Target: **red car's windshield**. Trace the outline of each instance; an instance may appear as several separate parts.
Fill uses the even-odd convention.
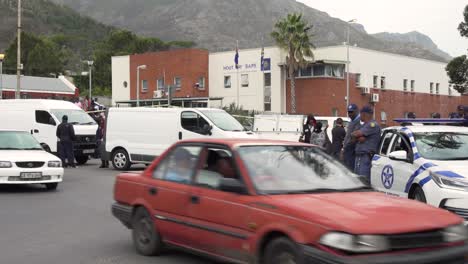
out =
[[[301,193],[325,191],[345,191],[366,188],[366,184],[362,182],[361,178],[352,173],[337,161],[332,158],[319,149],[314,147],[292,146],[246,146],[239,149],[240,155],[248,170],[250,176],[258,191],[262,193],[271,194],[294,193]]]

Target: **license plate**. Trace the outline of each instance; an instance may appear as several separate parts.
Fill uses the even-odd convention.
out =
[[[40,172],[24,172],[20,174],[20,178],[25,179],[38,179],[42,178],[42,173]]]
[[[83,153],[86,154],[91,154],[95,152],[95,150],[93,149],[89,149],[87,150],[83,150]]]

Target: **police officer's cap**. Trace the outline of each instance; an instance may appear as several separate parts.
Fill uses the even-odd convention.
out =
[[[374,112],[372,107],[370,106],[365,106],[361,109],[361,113],[366,113],[373,114]]]
[[[462,111],[466,111],[466,107],[462,105],[459,105],[457,108],[457,110]]]
[[[358,107],[356,104],[350,104],[348,107],[348,112],[353,112],[358,111],[359,108]]]
[[[68,116],[66,115],[65,114],[62,118],[63,121],[68,121]]]

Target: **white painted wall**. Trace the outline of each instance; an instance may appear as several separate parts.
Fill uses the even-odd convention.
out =
[[[239,64],[243,67],[236,71],[234,61],[235,51],[215,53],[210,54],[209,61],[209,71],[210,97],[224,97],[223,105],[228,105],[232,103],[237,103],[237,88],[239,91],[240,104],[244,109],[264,111],[264,80],[263,75],[265,73],[261,71],[261,48],[255,49],[239,50]],[[273,47],[265,48],[264,58],[271,58],[271,98],[271,102],[272,112],[284,112],[285,108],[283,91],[284,79],[279,63],[281,62],[281,53],[279,48]],[[249,74],[249,87],[241,87],[240,83],[242,74]],[[224,88],[224,76],[231,76],[231,88]]]
[[[130,100],[130,56],[116,56],[112,58],[112,106],[118,101],[123,101]],[[124,82],[127,82],[127,88],[124,87]]]
[[[408,78],[408,91],[410,91],[411,80],[415,80],[415,93],[430,93],[430,83],[434,82],[434,94],[436,83],[440,83],[440,95],[449,95],[449,79],[445,70],[446,64],[439,62],[415,58],[394,54],[364,49],[357,47],[350,47],[350,73],[361,73],[361,86],[373,88],[373,75],[379,76],[378,87],[380,89],[380,76],[386,76],[386,89],[403,91],[403,80]],[[346,61],[347,57],[347,53],[346,46],[334,46],[332,47],[319,48],[314,51],[316,60],[335,60]],[[452,95],[460,96],[454,89]]]

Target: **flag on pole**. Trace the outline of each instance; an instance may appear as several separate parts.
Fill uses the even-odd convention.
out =
[[[236,52],[234,60],[236,68],[237,69],[239,69],[239,44],[237,43],[239,43],[237,40],[236,48]]]
[[[261,56],[261,71],[264,71],[264,48],[262,45]]]

